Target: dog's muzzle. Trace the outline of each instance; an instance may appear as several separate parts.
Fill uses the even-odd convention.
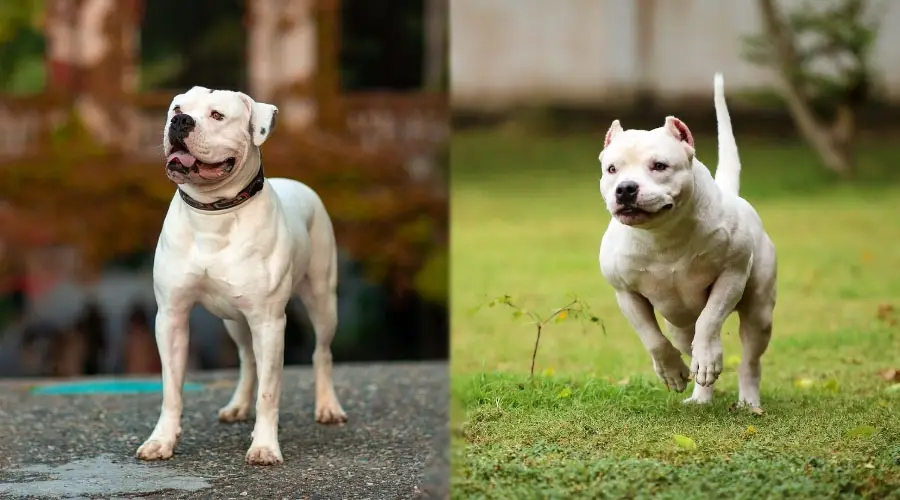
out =
[[[636,202],[639,190],[639,185],[633,181],[623,181],[616,186],[615,193],[616,202],[620,205],[627,206],[633,205]]]

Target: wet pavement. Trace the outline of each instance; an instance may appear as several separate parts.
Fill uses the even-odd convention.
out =
[[[199,391],[186,391],[182,436],[171,461],[146,463],[133,458],[135,451],[152,430],[158,416],[161,394],[33,395],[34,381],[0,380],[0,498],[89,498],[206,499],[229,498],[302,499],[403,499],[448,497],[448,368],[445,362],[335,365],[335,384],[349,422],[342,426],[325,426],[315,423],[313,412],[313,379],[310,367],[286,368],[280,420],[280,441],[285,463],[274,467],[252,467],[244,464],[244,454],[249,446],[252,423],[222,424],[217,421],[217,410],[228,401],[237,376],[234,371],[193,374],[187,381],[203,386]]]

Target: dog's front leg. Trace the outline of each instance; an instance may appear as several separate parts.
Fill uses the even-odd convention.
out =
[[[181,433],[181,420],[183,408],[182,390],[186,371],[189,347],[188,315],[187,310],[174,310],[161,305],[156,317],[156,340],[161,362],[163,399],[159,419],[151,435],[137,450],[136,457],[145,460],[158,460],[171,458],[177,440]]]
[[[721,343],[721,330],[725,321],[734,309],[742,297],[750,272],[750,262],[744,268],[730,268],[723,272],[713,285],[707,302],[696,322],[696,332],[692,346],[691,372],[694,376],[695,383],[701,386],[711,386],[722,372],[723,366],[723,351]]]
[[[637,293],[626,291],[617,291],[616,295],[620,310],[637,333],[652,359],[655,372],[666,384],[667,388],[672,388],[679,392],[683,392],[687,385],[689,373],[680,353],[662,333],[656,320],[652,306],[646,298]]]
[[[286,322],[285,308],[283,303],[278,307],[270,307],[247,317],[252,334],[253,351],[256,361],[258,385],[256,407],[256,418],[251,445],[246,456],[247,463],[253,465],[273,465],[282,463],[283,459],[278,439],[279,408],[283,371],[284,334]]]

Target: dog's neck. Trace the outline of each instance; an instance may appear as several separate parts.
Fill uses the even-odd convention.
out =
[[[699,159],[694,158],[692,168],[694,185],[691,196],[679,206],[677,210],[658,224],[651,227],[634,228],[635,236],[650,247],[656,248],[683,247],[692,239],[701,238],[707,233],[715,230],[714,224],[721,206],[720,192],[709,169]]]
[[[259,148],[251,145],[243,165],[235,174],[229,176],[220,182],[204,185],[184,184],[179,187],[186,195],[200,203],[211,203],[216,201],[232,199],[251,183],[258,173],[261,165],[261,157]]]

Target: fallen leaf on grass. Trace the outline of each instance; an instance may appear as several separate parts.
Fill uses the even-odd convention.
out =
[[[616,382],[617,384],[618,385],[623,386],[627,386],[630,382],[630,378],[628,377],[626,377]]]
[[[862,425],[854,428],[847,432],[847,437],[869,437],[873,435],[877,430],[876,428],[870,425]]]
[[[737,355],[731,355],[726,358],[725,362],[725,366],[729,368],[733,368],[739,365],[741,361],[741,357]]]
[[[796,379],[794,383],[795,387],[803,389],[808,389],[813,387],[814,383],[813,379],[805,378],[800,379]]]
[[[564,398],[568,398],[572,395],[572,391],[569,387],[565,387],[558,393],[557,398],[563,399]]]
[[[897,319],[894,313],[894,307],[890,304],[879,304],[877,311],[877,318],[882,321],[886,323],[890,326],[897,326]]]
[[[690,437],[678,434],[674,434],[673,437],[675,444],[680,448],[686,450],[692,451],[697,449],[697,446],[694,440]]]
[[[750,425],[744,430],[743,435],[744,438],[748,437],[753,435],[757,433],[757,429],[752,425]]]
[[[878,374],[885,380],[889,382],[900,382],[900,369],[892,368],[883,371]]]

